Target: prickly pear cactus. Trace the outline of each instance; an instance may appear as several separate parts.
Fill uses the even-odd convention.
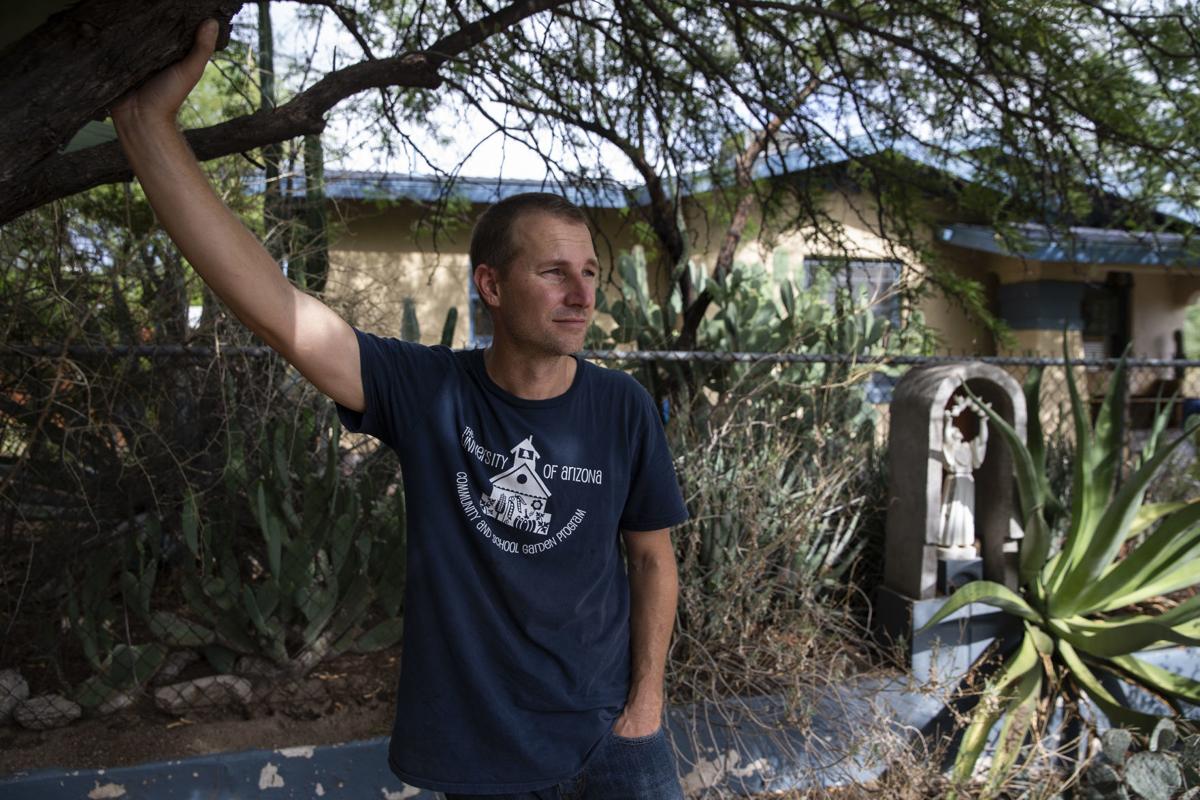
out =
[[[1101,752],[1085,771],[1082,784],[1082,796],[1087,800],[1119,800],[1137,798],[1144,800],[1197,800],[1200,796],[1200,735],[1191,735],[1181,739],[1177,728],[1171,720],[1164,719],[1155,728],[1148,741],[1148,749],[1129,753],[1135,739],[1129,731],[1118,729],[1107,730],[1101,738]]]

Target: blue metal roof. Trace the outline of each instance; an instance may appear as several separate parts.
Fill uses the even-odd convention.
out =
[[[599,184],[567,184],[551,180],[512,179],[455,176],[450,177],[384,172],[354,171],[326,171],[325,176],[325,195],[333,199],[390,201],[403,199],[421,202],[434,201],[448,197],[480,204],[494,203],[509,196],[527,192],[550,191],[561,194],[574,203],[583,207],[621,209],[629,206],[631,196],[637,198],[638,189],[615,183]],[[297,194],[304,194],[304,178],[299,177],[292,180],[291,191]]]
[[[510,179],[495,177],[444,176],[372,171],[325,171],[325,194],[334,199],[391,201],[403,199],[425,202],[451,197],[485,205],[519,193],[538,191],[554,191],[583,207],[619,209],[649,204],[648,190],[641,184],[626,185],[614,181],[591,183],[568,183],[556,180]],[[782,154],[774,153],[759,160],[752,169],[753,178],[760,179],[839,164],[889,151],[896,152],[922,164],[970,181],[973,171],[965,160],[940,153],[930,146],[908,139],[881,141],[876,137],[859,135],[838,143],[828,143],[817,149],[793,148]],[[705,170],[685,176],[679,183],[684,196],[711,191],[717,183],[712,172]],[[290,192],[297,195],[304,194],[304,176],[298,175],[290,179]],[[262,191],[260,179],[251,182],[251,191]]]
[[[552,190],[584,208],[621,209],[647,205],[650,197],[645,186],[608,181],[572,183],[551,179],[509,179],[497,177],[446,176],[366,171],[326,171],[325,195],[334,199],[428,202],[451,198],[487,205],[519,193]],[[1200,267],[1200,249],[1177,234],[1132,233],[1093,228],[1071,228],[1066,236],[1030,222],[1018,228],[1025,241],[1017,250],[1010,250],[995,227],[954,224],[942,228],[942,241],[965,248],[1055,262],[1141,264],[1161,266]],[[989,144],[988,132],[979,132],[971,142],[958,142],[956,146],[931,144],[908,137],[883,138],[873,134],[859,134],[837,142],[827,140],[817,147],[794,147],[762,157],[753,166],[752,178],[761,179],[837,165],[890,152],[967,182],[979,180],[977,169],[960,153]],[[723,180],[707,170],[684,175],[678,186],[685,196],[711,191]],[[1200,210],[1162,205],[1160,212],[1193,223],[1200,222]],[[303,175],[288,180],[291,194],[304,194]],[[250,192],[262,191],[262,177],[251,181]]]
[[[1179,234],[1119,231],[1104,229],[1077,227],[1057,232],[1043,226],[1030,224],[1014,228],[1015,240],[1011,244],[1001,232],[992,226],[953,224],[941,227],[940,240],[952,245],[973,250],[1049,262],[1138,265],[1155,266],[1200,267],[1200,244]]]

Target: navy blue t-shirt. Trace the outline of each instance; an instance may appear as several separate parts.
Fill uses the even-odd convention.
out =
[[[628,375],[578,360],[574,382],[565,394],[546,400],[524,400],[506,392],[488,378],[481,351],[455,352],[357,332],[366,409],[361,415],[338,406],[344,427],[373,435],[399,453],[407,506],[407,574],[404,639],[396,718],[389,752],[392,770],[407,784],[439,791],[482,794],[532,790],[556,784],[577,773],[592,750],[608,733],[626,701],[630,677],[629,587],[619,549],[619,531],[646,531],[674,526],[687,518],[660,420],[648,393]]]

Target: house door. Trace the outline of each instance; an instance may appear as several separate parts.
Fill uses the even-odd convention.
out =
[[[1081,312],[1083,327],[1082,334],[1085,356],[1089,358],[1114,358],[1122,355],[1129,343],[1131,334],[1130,301],[1132,274],[1125,272],[1108,273],[1104,283],[1089,284],[1084,294]]]

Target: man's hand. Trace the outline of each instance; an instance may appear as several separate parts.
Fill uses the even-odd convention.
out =
[[[197,28],[192,49],[184,59],[166,68],[152,77],[141,86],[124,95],[110,109],[114,124],[119,127],[127,127],[140,122],[168,122],[173,123],[184,101],[203,75],[206,65],[214,50],[219,31],[218,21],[210,19],[205,21]]]
[[[625,738],[635,738],[648,736],[656,732],[661,724],[663,702],[660,695],[656,703],[653,700],[635,703],[629,703],[613,727],[613,733],[617,736]]]
[[[661,723],[664,700],[663,693],[665,661],[674,620],[678,591],[678,577],[673,548],[668,528],[655,531],[623,532],[626,549],[630,589],[631,669],[631,685],[625,708],[613,728],[614,735],[629,738],[647,736],[657,731]]]
[[[209,19],[197,28],[192,49],[184,59],[162,71],[123,97],[110,109],[121,144],[159,221],[197,273],[245,325],[290,362],[322,392],[353,411],[365,410],[357,340],[352,328],[320,300],[296,289],[284,276],[278,264],[213,191],[174,121],[178,110],[200,78],[216,44],[219,24]]]

